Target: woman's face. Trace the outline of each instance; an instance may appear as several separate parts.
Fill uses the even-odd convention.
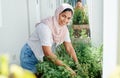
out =
[[[69,23],[72,16],[72,12],[70,11],[66,11],[64,12],[59,14],[59,20],[58,18],[59,25],[64,26],[62,25],[67,25]]]
[[[80,7],[82,7],[82,3],[81,2],[77,2],[77,6]]]

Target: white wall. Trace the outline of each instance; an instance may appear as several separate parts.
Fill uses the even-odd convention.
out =
[[[47,17],[55,14],[54,13],[53,10],[55,10],[54,7],[56,8],[55,5],[56,3],[54,2],[54,4],[52,2],[53,2],[53,0],[51,1],[51,0],[40,0],[40,3],[39,4],[40,4],[40,12],[41,14],[40,14],[40,17],[42,19],[46,18]],[[55,0],[54,1],[55,1]]]
[[[94,0],[87,0],[88,9],[89,13],[88,11],[89,17],[90,26],[91,36],[91,40],[93,45],[96,46],[100,46],[98,45],[103,44],[103,0],[98,0],[92,1]]]
[[[118,0],[111,0],[107,1],[109,0],[104,0],[104,12],[103,10],[104,14],[104,29],[103,27],[104,31],[104,35],[103,38],[104,38],[104,42],[103,53],[104,51],[103,56],[103,78],[108,78],[108,77],[115,68],[117,64],[117,49],[118,41],[117,43],[118,39],[117,41],[118,37],[117,38],[118,34]]]
[[[40,10],[40,18],[43,19],[50,16],[53,16],[56,8],[65,1],[63,0],[39,0]]]
[[[25,41],[28,37],[28,22],[27,13],[26,0],[1,0],[1,5],[0,5],[2,9],[2,23],[3,23],[1,28],[0,29],[0,54],[7,53],[5,54],[9,54],[11,62],[11,63],[15,63],[19,64],[19,56],[20,50],[23,45],[25,42]]]
[[[35,28],[35,24],[40,21],[40,13],[39,4],[39,0],[27,0],[27,4],[28,16],[28,20],[29,28],[28,26],[29,35],[33,32]]]
[[[120,65],[120,1],[118,1],[118,22],[117,20],[118,24],[118,44],[116,45],[118,45],[117,49],[118,49],[117,59],[117,61],[118,59],[117,64]]]
[[[0,1],[0,27],[2,27],[2,9],[1,6],[2,8],[1,4],[1,0]]]

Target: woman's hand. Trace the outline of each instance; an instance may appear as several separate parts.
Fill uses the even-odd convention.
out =
[[[72,76],[75,76],[76,74],[76,72],[69,67],[70,66],[64,65],[66,69],[70,71]]]
[[[76,68],[79,69],[81,68],[81,64],[80,66],[79,62],[74,63],[76,64]]]
[[[76,72],[71,69],[71,68],[67,66],[66,69],[70,71],[72,76],[75,76],[76,74]]]

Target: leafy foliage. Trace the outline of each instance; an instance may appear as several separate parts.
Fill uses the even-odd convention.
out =
[[[74,41],[73,45],[75,49],[80,65],[79,69],[78,67],[77,69],[76,65],[71,57],[67,54],[65,49],[63,45],[59,45],[61,46],[57,47],[56,54],[58,57],[60,59],[65,63],[71,67],[75,72],[76,70],[76,75],[75,77],[71,77],[70,72],[63,67],[61,66],[57,66],[50,61],[45,57],[43,62],[41,62],[38,64],[37,65],[38,73],[42,73],[43,74],[41,78],[103,78],[101,77],[102,71],[102,46],[98,47],[95,47],[91,46],[91,44],[87,42],[87,43],[83,41],[76,42]]]
[[[88,74],[87,74],[89,78],[101,78],[102,72],[102,53],[103,49],[102,51],[102,45],[98,47],[94,47],[89,44],[84,42],[79,42],[81,43],[74,43],[77,44],[77,45],[78,46],[74,45],[75,46],[75,50],[78,57],[78,59],[81,65],[82,64],[84,69],[84,67],[87,68],[86,70]]]
[[[37,64],[38,73],[42,73],[43,74],[41,78],[69,78],[70,76],[70,72],[63,67],[61,66],[57,66],[54,64],[49,60],[48,59],[47,57],[44,57],[44,62],[41,62]]]
[[[73,23],[74,25],[87,24],[89,23],[88,17],[84,10],[85,9],[75,9],[74,12],[73,19]]]

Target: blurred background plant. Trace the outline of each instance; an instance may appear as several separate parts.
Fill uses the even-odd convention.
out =
[[[88,17],[88,16],[84,9],[75,9],[74,11],[73,20],[72,18],[73,22],[74,25],[89,24]]]

